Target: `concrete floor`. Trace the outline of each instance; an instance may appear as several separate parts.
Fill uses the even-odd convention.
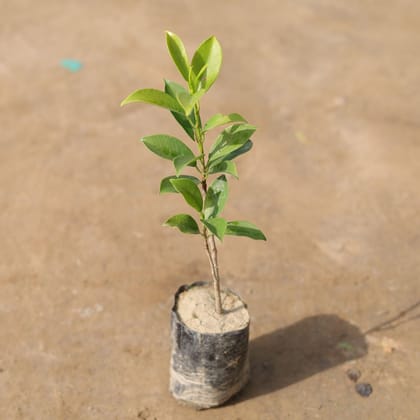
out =
[[[235,419],[418,419],[420,410],[420,193],[420,3],[408,0],[364,1],[303,0],[275,1],[75,1],[5,1],[1,6],[0,47],[0,419]],[[267,235],[268,243],[228,237],[220,248],[220,264],[224,284],[237,291],[248,303],[252,318],[252,380],[244,392],[224,407],[198,413],[178,405],[168,393],[169,315],[173,294],[179,285],[210,277],[207,260],[199,237],[187,237],[160,225],[168,216],[186,208],[178,197],[158,196],[159,179],[171,173],[170,164],[151,155],[137,140],[142,136],[161,132],[184,136],[166,111],[141,105],[119,108],[120,100],[139,87],[162,88],[162,78],[180,80],[166,52],[164,32],[167,28],[182,36],[190,52],[206,37],[215,33],[224,48],[224,65],[219,79],[201,104],[204,114],[239,112],[258,127],[252,152],[239,159],[240,181],[232,180],[226,217],[254,221]],[[374,392],[366,399],[357,394],[345,371],[350,367],[361,370],[361,381],[371,383]],[[64,58],[80,59],[84,67],[74,74],[59,65]]]

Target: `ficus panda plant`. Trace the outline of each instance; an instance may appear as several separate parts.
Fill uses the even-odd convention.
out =
[[[216,312],[222,314],[220,278],[215,237],[222,241],[225,235],[245,236],[257,240],[266,240],[265,235],[253,224],[247,221],[228,221],[220,215],[228,199],[228,182],[226,173],[238,179],[238,174],[235,159],[250,150],[253,144],[251,138],[257,127],[250,124],[240,115],[236,113],[225,115],[219,113],[214,115],[203,124],[200,111],[200,101],[216,80],[219,74],[222,62],[222,49],[217,39],[213,35],[200,44],[190,62],[182,40],[174,33],[166,31],[166,41],[169,52],[176,66],[185,82],[184,86],[169,80],[164,80],[164,90],[150,89],[140,89],[130,94],[122,101],[121,105],[137,102],[152,104],[169,110],[195,146],[195,152],[183,141],[173,136],[165,134],[157,134],[143,137],[141,141],[150,151],[163,158],[172,161],[175,173],[162,179],[160,185],[160,193],[179,193],[195,212],[195,216],[184,213],[169,217],[164,224],[178,229],[184,234],[200,234],[203,238],[210,265],[213,282]],[[221,126],[228,126],[220,132],[211,146],[206,144],[206,136],[211,130],[220,129]],[[189,167],[196,169],[196,176],[183,173]]]

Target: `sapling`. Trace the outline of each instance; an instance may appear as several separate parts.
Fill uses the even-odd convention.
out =
[[[188,204],[196,211],[196,218],[188,214],[177,214],[166,220],[165,225],[178,228],[182,233],[202,235],[210,265],[214,291],[215,309],[217,313],[222,314],[223,310],[221,299],[219,266],[215,237],[222,241],[225,235],[243,236],[258,240],[266,240],[264,234],[252,223],[245,221],[228,221],[220,216],[228,198],[228,185],[226,173],[238,179],[238,174],[234,159],[250,150],[253,144],[250,138],[257,128],[250,124],[240,115],[236,113],[225,115],[219,113],[214,115],[203,125],[200,110],[200,102],[203,96],[210,88],[218,77],[222,62],[222,49],[217,39],[213,36],[201,43],[190,62],[182,40],[174,33],[166,31],[166,41],[169,52],[182,77],[186,83],[185,87],[172,81],[164,80],[164,91],[153,89],[141,89],[132,93],[122,101],[121,105],[137,102],[142,102],[159,106],[168,109],[196,146],[195,154],[181,139],[165,134],[157,134],[144,137],[141,140],[150,151],[161,157],[172,161],[175,174],[164,178],[160,184],[160,193],[180,193]],[[207,132],[227,125],[216,138],[211,147],[205,146]],[[197,176],[188,175],[183,172],[189,167],[195,168]]]

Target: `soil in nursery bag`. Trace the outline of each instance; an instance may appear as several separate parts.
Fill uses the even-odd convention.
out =
[[[238,296],[229,290],[222,290],[221,295],[223,306],[223,314],[218,314],[215,309],[213,288],[209,284],[200,282],[189,286],[182,286],[178,291],[175,297],[175,304],[172,310],[172,347],[170,388],[173,395],[179,401],[198,408],[208,408],[222,404],[238,392],[247,382],[249,373],[248,352],[249,324],[249,316],[246,306]]]

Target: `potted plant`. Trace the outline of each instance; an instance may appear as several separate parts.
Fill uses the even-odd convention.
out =
[[[235,293],[221,287],[215,236],[221,242],[225,235],[243,236],[258,240],[266,240],[265,236],[255,225],[245,221],[228,221],[220,216],[228,198],[228,182],[226,174],[238,178],[237,170],[234,160],[252,148],[251,136],[257,129],[237,113],[214,115],[203,124],[200,111],[200,101],[218,77],[222,62],[222,49],[214,35],[200,44],[190,63],[182,40],[174,33],[166,32],[167,47],[175,64],[186,83],[186,87],[165,79],[164,90],[140,89],[130,94],[121,105],[137,102],[149,103],[169,110],[195,145],[195,152],[182,140],[166,134],[157,134],[144,137],[140,140],[152,153],[173,162],[174,174],[166,177],[160,183],[160,193],[178,193],[195,212],[195,217],[189,214],[177,214],[167,219],[165,225],[178,228],[182,233],[202,235],[210,264],[212,283],[198,282],[180,287],[175,296],[171,326],[172,344],[170,390],[177,400],[199,408],[207,408],[222,404],[239,391],[247,382],[249,373],[248,354],[249,316],[246,305]],[[210,147],[206,142],[207,132],[226,125]]]

